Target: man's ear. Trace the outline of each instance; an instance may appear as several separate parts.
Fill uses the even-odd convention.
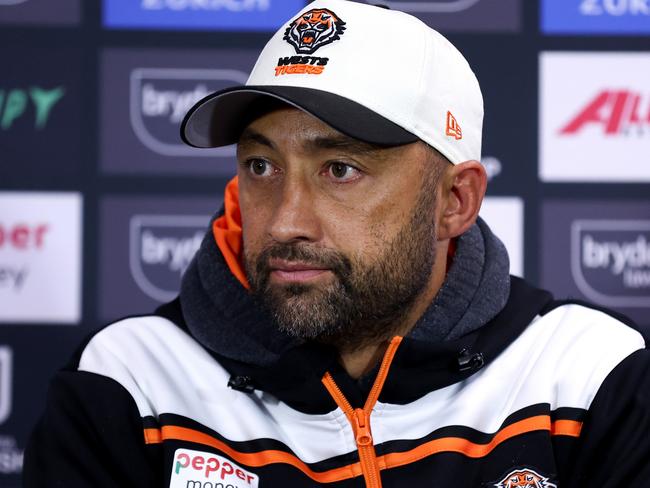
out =
[[[455,165],[448,166],[443,174],[439,196],[440,200],[440,211],[437,230],[439,240],[449,239],[459,236],[471,227],[477,218],[487,185],[487,177],[485,169],[478,161],[471,160]]]

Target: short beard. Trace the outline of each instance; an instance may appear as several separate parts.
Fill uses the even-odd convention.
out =
[[[256,256],[245,255],[245,264],[254,297],[269,311],[279,330],[302,340],[312,340],[332,345],[342,351],[353,351],[367,345],[381,342],[390,338],[403,326],[404,319],[429,282],[436,256],[435,251],[436,232],[434,219],[435,195],[438,173],[425,178],[410,218],[391,241],[385,242],[384,252],[369,263],[364,262],[360,256],[348,257],[337,251],[305,243],[273,243]],[[324,287],[297,283],[283,286],[270,284],[269,260],[273,258],[311,264],[316,267],[331,269],[335,279]]]

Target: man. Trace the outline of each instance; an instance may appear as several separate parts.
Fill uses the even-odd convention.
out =
[[[650,485],[650,359],[641,334],[612,316],[584,305],[553,301],[551,295],[509,275],[506,249],[477,216],[487,183],[480,159],[482,100],[478,83],[462,55],[440,35],[406,14],[342,0],[320,0],[309,5],[278,31],[261,54],[247,85],[219,92],[199,102],[186,117],[181,133],[188,144],[208,148],[237,142],[238,176],[226,189],[225,204],[184,277],[180,297],[149,316],[129,318],[108,326],[91,338],[68,369],[59,373],[52,384],[47,408],[25,456],[26,486],[304,487],[313,486],[613,487]]]

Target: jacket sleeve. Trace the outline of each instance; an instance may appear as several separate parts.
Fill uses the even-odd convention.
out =
[[[35,428],[26,448],[24,464],[23,483],[26,488],[45,487],[162,487],[162,482],[154,466],[162,466],[158,459],[163,454],[159,445],[146,445],[144,439],[143,422],[130,395],[123,387],[113,380],[96,374],[76,371],[64,371],[57,374],[50,385],[45,412]]]
[[[650,350],[644,349],[635,352],[619,364],[606,378],[595,397],[585,417],[579,443],[576,450],[576,460],[569,483],[562,485],[571,487],[608,488],[629,486],[646,487],[650,486]]]

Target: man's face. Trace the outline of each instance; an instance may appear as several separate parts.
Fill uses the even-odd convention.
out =
[[[281,329],[299,338],[319,340],[350,348],[391,336],[415,301],[430,284],[435,254],[435,190],[439,168],[422,143],[386,149],[379,149],[345,136],[306,113],[286,107],[263,115],[248,126],[238,144],[238,170],[244,246],[244,261],[252,291],[270,311]]]

